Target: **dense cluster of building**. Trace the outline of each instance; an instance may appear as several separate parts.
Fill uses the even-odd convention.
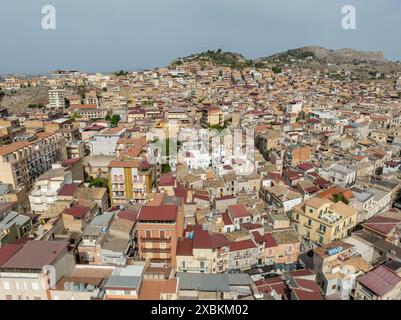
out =
[[[48,77],[6,78],[0,85],[4,91],[38,86],[49,88],[48,104],[41,109],[14,112],[9,108],[0,111],[0,299],[16,300],[111,299],[226,299],[291,300],[356,299],[376,300],[401,299],[401,156],[401,106],[398,87],[386,79],[370,81],[337,80],[307,69],[288,68],[277,74],[269,68],[236,70],[193,58],[168,67],[119,75],[89,74],[59,71]]]

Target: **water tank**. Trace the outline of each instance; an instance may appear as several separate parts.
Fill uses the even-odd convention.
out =
[[[193,232],[192,230],[189,234],[189,239],[192,240],[193,240]]]

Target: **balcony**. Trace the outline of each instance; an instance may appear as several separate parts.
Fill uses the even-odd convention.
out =
[[[141,250],[143,253],[169,253],[171,252],[171,248],[148,248],[142,247]]]
[[[302,224],[307,228],[312,229],[312,225],[310,225],[306,223]]]
[[[162,238],[146,237],[142,237],[140,238],[142,242],[147,242],[158,243],[162,242],[167,243],[171,243],[171,239],[170,237],[168,238]]]

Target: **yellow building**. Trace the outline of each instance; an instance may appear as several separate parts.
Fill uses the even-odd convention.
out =
[[[128,202],[141,203],[145,203],[147,194],[151,192],[153,180],[153,168],[146,162],[141,162],[138,160],[126,160],[120,161],[116,160],[111,162],[109,165],[110,170],[109,185],[111,205],[115,205],[124,204]]]
[[[296,206],[292,210],[292,223],[295,228],[302,237],[322,245],[324,245],[336,240],[340,240],[346,237],[351,229],[355,227],[357,220],[358,210],[347,205],[340,201],[335,203],[327,199],[323,199],[316,197],[314,197]]]

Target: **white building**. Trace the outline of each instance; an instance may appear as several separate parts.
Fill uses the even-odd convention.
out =
[[[49,101],[48,106],[51,108],[60,108],[64,110],[66,105],[65,100],[65,91],[62,89],[53,89],[48,91],[48,99]]]
[[[119,139],[127,135],[127,128],[115,127],[113,128],[107,128],[94,135],[91,140],[90,143],[91,155],[115,155],[116,146]]]
[[[67,168],[64,167],[52,169],[47,172],[39,177],[37,179],[29,197],[30,206],[32,211],[36,213],[42,213],[55,203],[57,196],[59,190],[66,184],[71,184],[73,181],[72,173]]]

